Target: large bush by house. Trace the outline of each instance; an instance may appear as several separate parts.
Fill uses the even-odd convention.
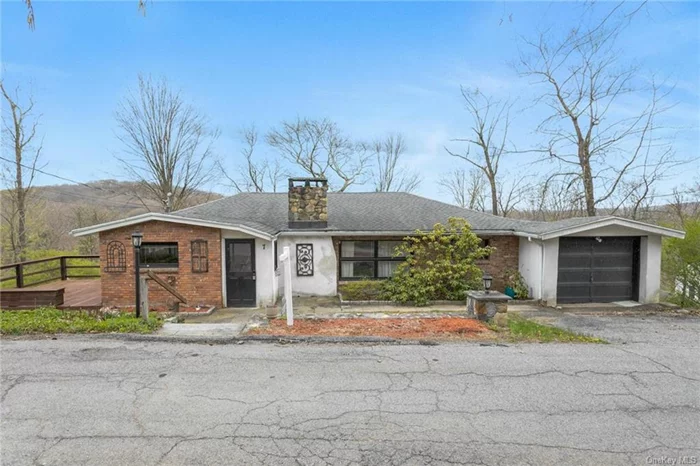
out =
[[[671,238],[664,240],[663,251],[663,269],[666,285],[671,291],[670,300],[682,306],[700,306],[700,219],[686,220],[683,226],[687,236],[683,239]]]
[[[425,305],[434,300],[465,300],[465,291],[469,289],[481,289],[482,272],[475,264],[476,260],[487,256],[492,248],[480,247],[480,240],[472,231],[466,220],[458,218],[450,218],[446,225],[437,223],[430,232],[417,231],[415,235],[405,239],[404,243],[397,248],[397,254],[405,255],[406,260],[399,265],[392,278],[385,283],[384,298],[403,303],[412,302],[418,305]]]

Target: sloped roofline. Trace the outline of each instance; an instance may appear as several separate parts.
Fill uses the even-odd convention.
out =
[[[228,224],[219,222],[189,218],[161,213],[155,213],[151,212],[123,219],[95,225],[88,227],[73,230],[69,233],[75,237],[79,237],[114,229],[142,223],[150,221],[160,221],[173,223],[215,228],[237,231],[248,234],[252,236],[267,240],[272,240],[274,236],[254,228],[240,224]]]
[[[162,213],[155,213],[151,212],[123,219],[73,230],[69,233],[75,237],[79,237],[150,221],[159,221],[238,231],[261,239],[270,240],[274,239],[278,236],[304,236],[355,235],[359,236],[386,235],[396,236],[413,234],[416,230],[410,231],[344,231],[328,229],[310,230],[281,230],[274,235],[240,223],[233,224],[197,219]],[[684,238],[686,234],[682,231],[618,217],[604,217],[581,223],[558,228],[553,224],[554,229],[536,232],[527,230],[526,224],[518,230],[488,229],[473,228],[473,231],[478,234],[503,235],[511,235],[541,240],[546,240],[569,235],[581,233],[594,229],[609,226],[620,226],[648,233],[677,238]]]
[[[531,235],[535,238],[545,240],[585,232],[594,229],[609,226],[620,226],[658,235],[683,239],[685,236],[685,232],[642,222],[618,217],[605,217],[601,218],[593,219],[589,222],[585,222],[580,224],[560,228],[540,233],[539,235]]]

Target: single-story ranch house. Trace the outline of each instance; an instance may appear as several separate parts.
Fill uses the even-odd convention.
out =
[[[152,270],[177,289],[191,305],[236,306],[267,306],[276,303],[282,282],[277,271],[278,255],[288,246],[292,257],[292,288],[294,295],[332,296],[337,294],[340,282],[363,278],[382,279],[390,276],[400,260],[392,254],[397,242],[418,230],[430,230],[437,222],[444,223],[451,217],[465,218],[484,243],[496,249],[478,265],[494,277],[493,288],[504,291],[503,271],[518,269],[529,286],[531,296],[549,304],[632,300],[646,302],[658,301],[660,282],[661,240],[663,236],[683,238],[684,232],[616,217],[573,218],[554,222],[527,221],[493,216],[406,193],[328,193],[327,181],[314,179],[289,179],[289,193],[243,193],[167,214],[149,213],[72,231],[76,237],[99,233],[102,300],[104,306],[134,306],[134,263],[131,242],[131,233],[138,230],[144,235],[140,258],[142,270]],[[159,286],[153,286],[149,292],[151,305],[167,305],[172,296]]]

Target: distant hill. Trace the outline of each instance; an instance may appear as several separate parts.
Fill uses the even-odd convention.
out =
[[[152,211],[159,212],[163,210],[157,201],[148,200],[137,183],[112,180],[98,180],[81,185],[73,184],[38,186],[31,191],[30,201],[27,207],[27,225],[29,233],[29,251],[72,251],[77,249],[83,254],[95,254],[99,250],[95,238],[80,239],[70,236],[69,232],[74,229],[128,217]],[[10,205],[7,191],[1,190],[0,196],[3,218],[0,224],[0,261],[6,263],[10,261],[11,239],[6,218],[12,214],[8,209]],[[208,193],[201,191],[192,196],[190,205],[198,205],[224,196],[217,193]]]
[[[113,180],[98,180],[81,185],[71,184],[40,186],[34,188],[33,195],[38,198],[43,200],[50,204],[57,204],[74,207],[81,206],[89,206],[95,208],[102,208],[113,212],[121,218],[151,211],[160,211],[161,207],[157,201],[149,199],[138,183]],[[221,194],[201,191],[192,196],[190,204],[196,205],[223,197]]]

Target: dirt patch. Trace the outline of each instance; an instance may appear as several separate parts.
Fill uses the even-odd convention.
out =
[[[251,329],[248,333],[253,334],[288,336],[292,335],[301,336],[378,336],[394,338],[419,339],[429,338],[434,339],[488,339],[494,337],[494,333],[482,323],[474,319],[459,317],[441,317],[437,318],[390,318],[386,319],[364,318],[322,319],[296,319],[293,327],[288,327],[285,320],[271,320],[269,326]]]

